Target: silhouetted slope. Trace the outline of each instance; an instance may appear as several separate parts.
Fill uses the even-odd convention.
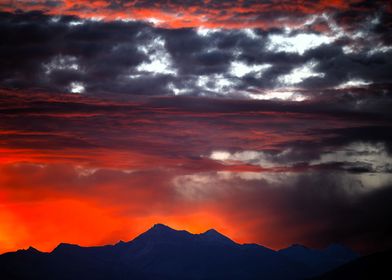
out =
[[[305,247],[301,245],[296,244],[277,252],[285,256],[286,256],[292,260],[302,263],[310,267],[313,271],[315,276],[329,270],[339,267],[343,264],[358,258],[358,254],[347,248],[341,245],[333,244],[323,249],[314,249]]]
[[[49,254],[40,252],[31,246],[28,250],[18,250],[17,252],[7,253],[0,255],[0,279],[30,279],[34,280],[41,278],[37,276],[39,276],[41,272],[47,265],[49,261]]]
[[[210,230],[202,234],[191,234],[185,231],[177,231],[163,225],[158,225],[134,239],[126,249],[127,253],[123,255],[122,261],[126,261],[133,264],[144,275],[149,275],[150,279],[257,279],[261,277],[268,277],[268,279],[287,279],[293,275],[295,279],[306,274],[306,269],[287,259],[280,256],[274,251],[258,245],[240,245],[214,230]]]
[[[391,267],[392,259],[392,250],[383,252],[377,253],[362,257],[348,263],[336,269],[326,273],[319,277],[313,279],[316,280],[335,280],[348,279],[365,280],[371,279],[378,280],[383,279],[387,280],[392,279],[392,271]]]
[[[0,255],[0,278],[13,280],[36,279],[76,280],[109,279],[114,280],[127,279],[156,280],[240,279],[302,279],[314,275],[314,271],[307,263],[259,245],[253,244],[238,244],[213,229],[201,234],[192,234],[186,231],[179,231],[158,223],[147,231],[129,242],[120,242],[114,245],[91,247],[82,247],[70,244],[60,244],[50,253],[42,253],[32,248],[11,253]]]

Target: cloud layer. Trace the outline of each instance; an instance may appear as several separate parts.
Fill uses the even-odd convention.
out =
[[[241,242],[255,242],[276,248],[298,243],[313,246],[322,246],[332,242],[346,243],[365,253],[392,246],[391,232],[392,144],[392,86],[392,70],[391,11],[384,1],[315,1],[300,4],[278,1],[243,1],[233,8],[231,1],[168,1],[164,6],[154,1],[40,1],[31,2],[19,1],[16,5],[0,4],[0,36],[8,39],[0,44],[0,252],[33,245],[50,251],[59,241],[91,245],[130,239],[154,223],[159,222],[198,232],[214,227]]]
[[[341,21],[345,24],[356,24],[369,15],[377,13],[381,9],[391,12],[391,8],[388,1],[352,0],[348,1],[344,0],[330,1],[319,0],[308,2],[301,2],[268,0],[258,1],[250,0],[240,1],[220,0],[196,1],[192,0],[184,1],[171,0],[167,1],[161,1],[141,0],[137,1],[109,0],[80,1],[64,0],[40,0],[35,2],[29,1],[7,2],[0,4],[0,9],[8,12],[25,11],[42,11],[50,15],[72,15],[84,18],[110,20],[147,21],[161,27],[178,28],[188,27],[225,28],[258,28],[279,27],[288,25],[297,27],[309,22],[309,17],[319,14],[328,13],[338,13],[343,15]],[[321,23],[318,27],[323,30],[326,26]]]
[[[343,242],[365,251],[389,246],[389,196],[391,179],[391,136],[390,115],[387,111],[370,112],[353,111],[348,105],[344,111],[341,101],[332,99],[328,105],[321,101],[299,105],[293,102],[219,99],[187,97],[152,97],[139,101],[111,100],[81,95],[2,90],[0,111],[2,132],[0,138],[2,145],[1,194],[8,217],[2,217],[3,224],[22,232],[15,235],[14,242],[20,246],[28,241],[46,250],[65,240],[86,244],[94,244],[131,238],[156,219],[198,232],[209,227],[217,227],[241,242],[257,242],[277,248],[296,242],[319,246],[332,242]],[[64,231],[55,221],[59,216],[66,227],[79,228],[65,209],[72,204],[83,212],[90,225],[90,233],[95,230],[101,232],[94,241],[77,230]],[[26,239],[26,234],[39,228],[43,231],[43,236],[54,231],[56,238],[43,241],[37,237]],[[29,205],[34,205],[38,219],[30,223]],[[107,225],[94,216],[106,216],[111,222]],[[52,209],[53,215],[41,215]],[[5,229],[4,235],[11,234]]]
[[[1,36],[7,38],[0,53],[0,82],[3,87],[22,89],[39,89],[47,91],[112,95],[121,93],[129,96],[148,95],[183,95],[267,100],[274,99],[299,101],[337,94],[341,95],[365,94],[374,91],[382,95],[390,95],[392,43],[387,35],[389,14],[380,10],[378,14],[369,14],[362,25],[356,25],[349,31],[339,24],[339,14],[314,16],[309,25],[299,30],[288,27],[268,29],[203,29],[199,28],[163,29],[140,22],[82,20],[73,16],[51,17],[38,12],[15,14],[1,13],[0,18]],[[318,22],[330,27],[330,31],[319,32],[313,27]],[[364,39],[370,40],[373,44],[365,44]]]

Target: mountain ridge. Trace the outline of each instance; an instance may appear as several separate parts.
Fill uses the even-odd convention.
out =
[[[311,262],[307,263],[303,259],[285,254],[257,244],[239,244],[214,229],[210,229],[202,233],[194,234],[184,230],[177,230],[162,224],[156,224],[149,229],[132,240],[127,242],[122,241],[111,245],[85,247],[74,244],[61,243],[49,253],[41,252],[35,249],[24,250],[0,255],[0,270],[10,279],[42,279],[42,275],[49,275],[47,279],[114,279],[168,279],[172,280],[189,279],[195,280],[202,279],[257,279],[261,278],[281,280],[286,279],[302,279],[315,276],[330,269],[330,262],[339,265],[345,263],[347,259],[341,260],[335,256],[326,254],[323,258],[329,261],[314,266]],[[303,249],[309,254],[314,249]]]

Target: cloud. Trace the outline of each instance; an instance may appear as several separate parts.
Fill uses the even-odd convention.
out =
[[[370,182],[358,175],[347,176],[342,172],[268,173],[261,173],[247,172],[243,173],[229,172],[222,172],[214,173],[210,172],[191,175],[180,176],[174,179],[173,188],[185,199],[191,202],[196,203],[216,201],[220,205],[219,210],[222,214],[235,224],[240,225],[245,218],[248,223],[243,225],[261,243],[274,247],[281,246],[285,243],[285,237],[289,235],[309,246],[322,246],[338,240],[364,251],[376,249],[372,246],[387,247],[391,245],[388,235],[391,225],[387,216],[391,209],[386,197],[390,195],[390,176],[379,184],[378,188],[373,188]],[[249,220],[249,214],[254,218]],[[378,239],[377,242],[370,241]]]
[[[308,169],[309,170],[315,169],[338,170],[356,173],[371,173],[369,178],[377,180],[383,176],[383,174],[389,177],[388,173],[392,171],[391,167],[392,157],[388,152],[385,143],[381,142],[377,143],[361,142],[351,142],[350,144],[337,147],[324,144],[318,147],[312,147],[318,151],[310,154],[306,148],[294,143],[288,148],[277,151],[268,150],[264,151],[247,150],[232,152],[219,150],[213,151],[209,156],[210,159],[221,163],[228,166],[245,164],[247,165],[258,166],[267,170],[272,171],[296,170],[297,167],[301,171]]]
[[[291,27],[267,29],[203,29],[199,28],[167,29],[152,26],[146,22],[116,20],[107,22],[90,19],[81,19],[74,16],[50,16],[37,12],[24,13],[0,13],[1,36],[9,38],[1,50],[0,84],[3,88],[40,89],[48,92],[77,93],[92,95],[104,94],[109,98],[119,93],[131,99],[141,95],[167,96],[180,95],[213,97],[238,99],[273,100],[297,102],[313,99],[327,91],[339,94],[343,91],[348,94],[354,88],[376,89],[381,86],[390,93],[390,44],[374,30],[356,25],[354,31],[347,31],[337,25],[336,16],[317,16],[317,20],[333,26],[332,30],[324,33],[311,29],[297,30]],[[379,51],[362,44],[362,38],[355,33],[361,32],[374,41]],[[369,20],[375,26],[380,25],[374,20],[381,17],[372,15]],[[292,46],[302,46],[300,50],[294,50]],[[351,52],[344,51],[354,46],[355,50]]]
[[[387,172],[391,172],[391,164],[388,163],[392,161],[391,156],[387,153],[385,145],[381,143],[374,144],[362,143],[352,143],[349,145],[340,149],[325,153],[320,155],[320,158],[311,162],[311,164],[345,163],[343,164],[347,166],[347,170],[359,171],[362,167],[369,172],[374,172],[378,173]]]
[[[213,151],[209,157],[213,160],[220,161],[227,164],[243,163],[255,165],[259,165],[262,167],[275,167],[280,160],[280,158],[285,157],[285,153],[286,154],[290,153],[290,150],[284,150],[278,153],[270,153],[262,151],[240,151],[232,153],[225,151]],[[287,160],[285,164],[288,164]]]
[[[286,34],[273,34],[267,38],[270,40],[266,48],[271,51],[278,52],[299,53],[297,54],[303,55],[307,51],[318,47],[323,44],[330,44],[334,39],[322,34],[302,33],[298,33],[291,36],[289,36]]]
[[[60,240],[38,237],[58,236],[75,243],[91,242],[95,244],[127,238],[124,228],[133,236],[145,228],[133,229],[135,223],[147,227],[152,223],[170,221],[188,229],[206,229],[221,224],[234,239],[245,242],[258,242],[276,248],[299,242],[318,246],[333,242],[345,242],[368,252],[391,245],[389,221],[391,179],[391,70],[390,9],[380,1],[316,1],[308,4],[244,1],[236,7],[226,1],[192,2],[168,2],[165,9],[155,1],[139,1],[134,4],[118,1],[56,2],[38,1],[29,5],[18,1],[20,11],[1,3],[0,36],[6,38],[0,50],[0,141],[1,145],[0,192],[5,211],[0,215],[7,235],[14,226],[17,235],[7,248],[15,248],[30,235],[30,241],[48,249]],[[75,223],[72,217],[81,212]],[[85,226],[92,230],[84,234]]]
[[[387,1],[336,1],[332,2],[322,1],[315,1],[308,3],[287,2],[283,4],[279,1],[242,1],[234,4],[230,1],[188,1],[184,2],[170,1],[163,3],[147,0],[134,2],[105,0],[101,1],[81,1],[77,2],[66,0],[56,1],[37,1],[32,3],[20,1],[16,3],[4,3],[0,5],[0,9],[8,12],[25,11],[43,11],[51,15],[73,15],[88,19],[112,20],[117,19],[128,21],[143,20],[161,27],[178,28],[202,26],[206,28],[217,28],[221,27],[230,28],[274,27],[285,25],[299,28],[317,23],[313,16],[325,13],[338,13],[340,19],[346,24],[355,24],[364,20],[367,16],[380,10],[390,12]]]

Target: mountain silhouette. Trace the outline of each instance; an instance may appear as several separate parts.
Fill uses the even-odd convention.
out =
[[[108,279],[115,280],[125,279],[158,280],[241,279],[305,279],[319,274],[343,264],[356,258],[356,254],[338,244],[323,250],[316,250],[297,245],[279,251],[275,251],[257,244],[239,244],[213,229],[200,234],[192,234],[184,230],[175,230],[163,224],[156,224],[150,229],[129,242],[120,242],[114,245],[90,247],[83,247],[72,244],[60,243],[51,253],[43,253],[33,248],[0,255],[0,279],[21,280],[29,279],[84,280]]]
[[[389,251],[380,252],[358,258],[343,265],[318,277],[314,278],[314,280],[339,280],[354,279],[358,280],[377,279],[392,279],[391,263],[392,257],[392,250],[387,250]]]
[[[316,249],[308,248],[302,245],[295,244],[285,249],[277,251],[291,259],[302,263],[307,265],[313,270],[315,274],[320,274],[326,271],[331,270],[345,263],[357,258],[359,255],[351,250],[341,245],[337,244],[333,244],[323,249]]]

